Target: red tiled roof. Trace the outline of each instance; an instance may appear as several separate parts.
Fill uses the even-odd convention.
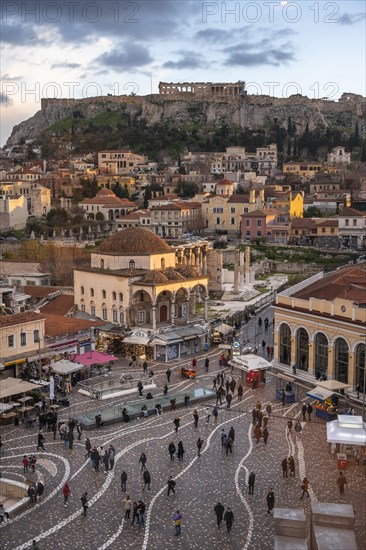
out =
[[[69,295],[64,294],[59,296],[53,300],[49,302],[39,309],[44,313],[48,313],[61,315],[65,315],[71,310],[74,305],[74,295]]]
[[[353,217],[366,217],[366,212],[363,212],[353,208],[347,207],[346,206],[338,216],[339,217],[348,217],[346,216]]]
[[[278,216],[278,211],[274,209],[260,209],[247,213],[243,214],[243,217],[266,217],[272,215],[276,216],[277,214]]]
[[[86,330],[92,327],[103,325],[103,323],[95,321],[81,319],[73,317],[65,317],[61,315],[55,315],[47,313],[45,316],[45,332],[46,336],[51,337],[61,336],[69,334],[76,334],[81,331]]]
[[[347,266],[325,276],[321,279],[294,294],[293,296],[302,299],[317,298],[331,301],[337,298],[351,300],[359,304],[366,304],[366,262],[355,265]]]
[[[322,227],[326,227],[324,226],[331,227],[338,227],[338,220],[336,219],[331,219],[329,220],[325,220],[317,224],[317,226]]]
[[[315,228],[316,226],[316,221],[311,218],[294,218],[291,222],[291,227],[294,228]]]
[[[230,203],[239,203],[237,204],[245,203],[249,202],[249,194],[232,194],[227,202]]]
[[[20,325],[30,322],[39,321],[45,319],[45,315],[33,312],[34,311],[28,311],[30,312],[19,313],[8,315],[0,315],[0,328],[11,326]]]
[[[21,287],[24,292],[24,293],[36,298],[43,298],[54,292],[63,288],[64,287],[50,286],[25,286]]]

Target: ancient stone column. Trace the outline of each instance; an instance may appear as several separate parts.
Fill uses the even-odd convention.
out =
[[[247,246],[245,248],[245,282],[246,284],[250,284],[250,248],[251,247]]]
[[[238,259],[238,254],[236,250],[235,252],[234,273],[234,281],[233,288],[234,292],[237,292],[238,290],[238,280],[239,276]]]

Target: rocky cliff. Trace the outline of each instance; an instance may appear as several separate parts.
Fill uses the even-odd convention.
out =
[[[322,132],[329,128],[336,128],[345,133],[352,133],[358,122],[360,136],[366,136],[366,109],[364,97],[346,92],[339,101],[317,100],[298,95],[287,98],[275,98],[268,96],[253,95],[246,98],[215,98],[202,100],[197,98],[169,98],[158,95],[140,96],[113,96],[79,99],[43,99],[40,110],[34,116],[14,127],[6,145],[8,147],[16,145],[27,139],[39,140],[47,129],[52,135],[57,135],[68,126],[62,123],[68,119],[98,120],[102,124],[104,112],[108,118],[115,115],[120,123],[131,124],[131,121],[143,121],[148,126],[159,124],[185,125],[201,127],[219,127],[225,124],[229,126],[246,127],[252,130],[266,130],[275,124],[283,128],[287,128],[289,116],[298,134],[302,133],[307,125],[310,131],[319,128]]]

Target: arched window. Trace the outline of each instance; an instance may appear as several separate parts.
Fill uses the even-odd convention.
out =
[[[120,292],[119,295],[119,301],[122,302],[123,300],[123,293]]]
[[[93,301],[91,301],[90,304],[90,314],[93,316],[97,315],[96,314],[96,310],[95,305]]]
[[[117,323],[118,321],[118,312],[116,306],[113,306],[112,309],[112,319],[114,323]]]
[[[100,268],[103,269],[104,269],[104,264],[105,266],[104,261],[104,259],[101,259],[100,262]]]
[[[112,299],[115,300],[117,299],[117,295],[115,291],[113,291],[112,294]]]
[[[108,313],[107,306],[104,302],[102,305],[102,316],[103,320],[108,320]]]
[[[129,267],[130,269],[134,269],[135,267],[135,262],[134,260],[130,260],[129,263]]]
[[[280,362],[284,364],[290,365],[291,359],[291,332],[290,327],[286,324],[282,324],[280,328]]]
[[[86,308],[84,299],[82,299],[81,302],[81,311],[85,313],[86,312]]]
[[[364,380],[365,363],[366,359],[365,354],[365,344],[359,344],[356,348],[355,359],[356,385],[360,384],[361,392],[365,392],[366,388],[365,389],[364,384],[365,378]]]
[[[349,356],[348,358],[349,348],[347,342],[342,338],[338,338],[335,343],[335,349],[334,347],[335,353],[334,357],[335,363],[335,379],[340,382],[348,383],[348,366]]]
[[[161,269],[165,269],[165,260],[163,257],[161,260]]]
[[[80,293],[81,291],[81,295],[85,295],[83,294],[85,293],[84,286],[81,286]]]
[[[103,289],[102,292],[102,296],[104,300],[106,297],[106,290]]]
[[[94,297],[94,289],[92,288],[91,287],[90,292],[91,297]]]
[[[315,338],[314,355],[314,367],[316,379],[318,379],[322,376],[326,374],[328,369],[328,340],[326,336],[322,333],[318,333]]]
[[[124,322],[124,314],[122,310],[120,310],[119,315],[119,320],[120,324],[123,324]]]
[[[307,371],[308,370],[309,356],[309,337],[307,332],[304,328],[300,328],[297,332],[296,351],[296,362],[299,369]]]

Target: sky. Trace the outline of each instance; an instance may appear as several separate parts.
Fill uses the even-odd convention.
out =
[[[167,0],[109,0],[5,1],[0,2],[1,32],[0,77],[0,144],[4,145],[14,125],[32,116],[39,110],[42,97],[78,98],[107,95],[158,93],[158,81],[177,82],[246,82],[248,93],[285,97],[297,93],[313,98],[327,98],[337,100],[345,91],[365,95],[365,26],[365,0],[315,1],[231,1]]]

